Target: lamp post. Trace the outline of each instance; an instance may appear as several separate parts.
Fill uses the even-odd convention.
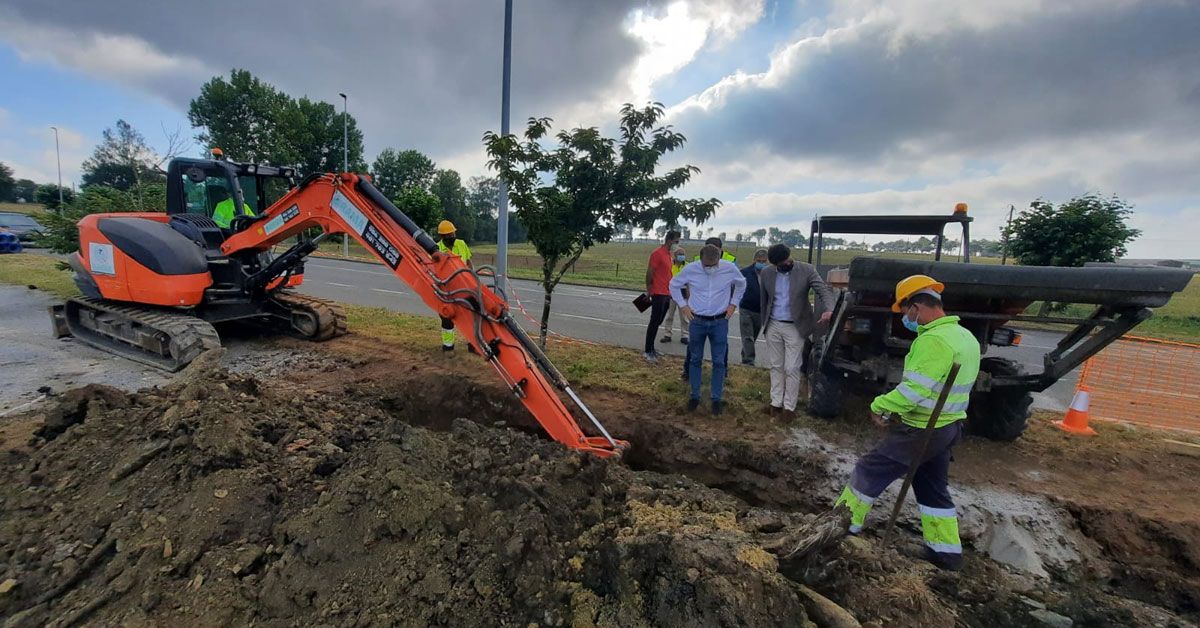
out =
[[[59,136],[58,129],[55,125],[49,128],[53,129],[55,137],[56,155],[58,178],[59,212],[61,211],[64,203],[62,182],[61,169],[61,157],[59,143]]]
[[[343,151],[344,155],[343,164],[343,172],[348,172],[348,98],[346,93],[338,93],[343,100]],[[344,257],[349,257],[348,246],[348,234],[342,234],[343,254]]]
[[[506,297],[505,288],[507,281],[508,216],[508,194],[506,182],[499,181],[496,270],[498,278],[496,287],[502,297]],[[505,0],[505,9],[502,80],[501,136],[507,136],[509,131],[511,60],[512,18],[512,0]]]

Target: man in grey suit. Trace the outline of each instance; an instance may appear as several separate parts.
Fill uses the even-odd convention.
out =
[[[789,247],[783,244],[774,244],[768,250],[768,264],[760,273],[760,309],[770,364],[771,401],[768,414],[779,415],[788,420],[794,418],[799,395],[802,362],[808,341],[817,322],[826,323],[830,320],[835,302],[834,292],[820,277],[814,266],[791,260]],[[810,290],[816,293],[820,318],[815,317],[813,307],[808,300]]]

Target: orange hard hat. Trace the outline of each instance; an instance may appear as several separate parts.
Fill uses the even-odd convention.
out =
[[[965,214],[968,210],[968,204],[961,202],[955,204],[954,213],[958,214],[960,213]]]
[[[445,235],[457,232],[455,226],[450,220],[442,220],[437,227],[437,231],[438,235]]]
[[[901,280],[897,284],[895,292],[895,301],[891,308],[893,312],[897,313],[901,312],[901,303],[914,294],[923,290],[931,290],[940,295],[944,291],[945,285],[926,275],[913,275]]]

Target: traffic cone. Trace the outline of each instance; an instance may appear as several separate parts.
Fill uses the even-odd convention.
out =
[[[1096,436],[1096,431],[1088,426],[1089,420],[1090,390],[1086,385],[1080,384],[1077,389],[1069,408],[1062,421],[1054,422],[1055,426],[1064,431],[1074,434],[1086,436]]]

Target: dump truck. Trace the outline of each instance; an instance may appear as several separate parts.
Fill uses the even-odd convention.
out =
[[[1152,309],[1164,306],[1175,293],[1183,290],[1192,278],[1191,270],[1118,266],[1069,268],[972,263],[970,240],[971,217],[962,206],[949,215],[822,216],[813,220],[807,260],[818,268],[838,294],[830,324],[817,331],[804,365],[809,378],[808,412],[820,417],[835,417],[841,413],[844,395],[849,391],[878,395],[901,382],[903,359],[915,337],[891,310],[896,282],[913,274],[926,274],[945,284],[944,303],[947,313],[961,318],[961,325],[978,338],[983,356],[968,411],[968,432],[999,441],[1013,441],[1021,435],[1031,414],[1032,393],[1044,391],[1092,356],[1152,316]],[[866,254],[854,258],[847,267],[830,267],[822,263],[826,236],[834,234],[927,236],[936,243],[933,259],[892,259]],[[1041,372],[1028,372],[1014,359],[989,354],[989,349],[1020,344],[1021,333],[1011,325],[1023,323],[1070,326],[1063,337],[1043,355]],[[961,227],[962,238],[956,261],[943,261],[946,228]],[[1094,306],[1088,316],[1072,316],[1049,306],[1027,312],[1036,301],[1045,304],[1085,304]]]

